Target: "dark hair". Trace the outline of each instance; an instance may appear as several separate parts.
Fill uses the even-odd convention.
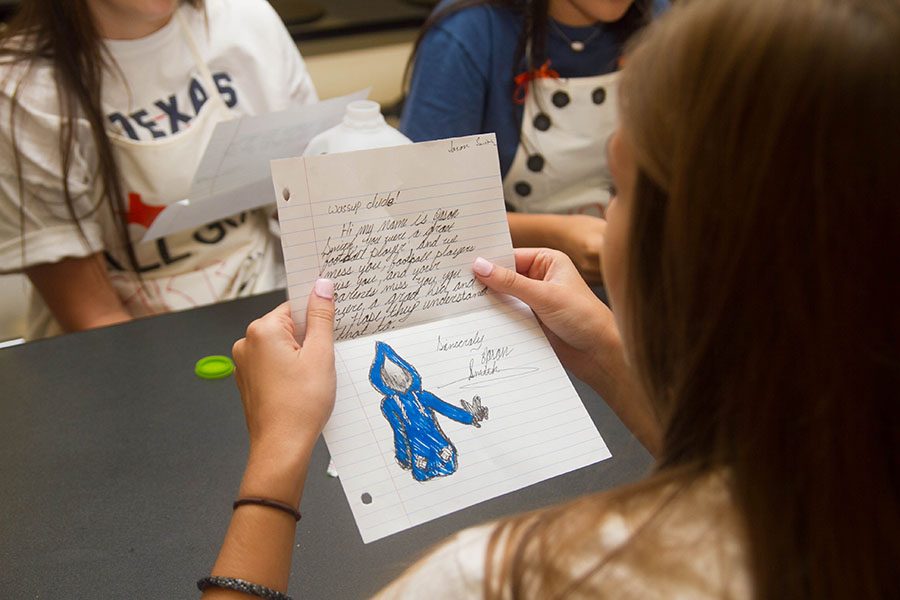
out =
[[[723,473],[737,517],[741,544],[753,595],[761,599],[900,598],[900,401],[900,211],[897,206],[897,162],[900,152],[900,10],[894,0],[704,0],[677,6],[630,51],[621,86],[622,135],[633,151],[638,176],[631,204],[625,283],[623,336],[630,359],[663,421],[664,441],[657,474],[637,486],[505,521],[493,533],[487,559],[488,588],[503,598],[537,590],[536,597],[561,597],[587,581],[601,585],[625,556],[639,573],[676,578],[667,561],[682,564],[689,539],[667,539],[667,503],[707,474]],[[598,527],[610,510],[621,510],[658,493],[662,506],[617,551],[599,551]],[[713,544],[720,515],[703,513]],[[600,559],[586,566],[594,547]]]
[[[100,186],[99,203],[92,208],[92,213],[105,204],[113,218],[117,235],[134,271],[138,271],[137,260],[129,237],[120,174],[106,129],[107,121],[101,106],[103,73],[105,68],[118,68],[103,43],[86,0],[22,0],[18,11],[0,35],[0,58],[27,65],[15,86],[9,120],[16,171],[19,181],[21,226],[23,230],[23,261],[24,257],[24,189],[21,160],[16,143],[15,113],[20,92],[37,61],[47,61],[52,65],[59,104],[61,124],[58,148],[62,166],[61,183],[68,212],[86,244],[86,239],[70,192],[68,178],[74,147],[75,119],[79,114],[89,122],[97,154],[98,166],[96,184]],[[203,0],[182,0],[198,8],[202,7]]]
[[[412,53],[406,67],[403,79],[405,89],[409,84],[417,52],[423,40],[430,30],[452,15],[467,9],[479,6],[491,6],[510,10],[521,17],[523,21],[522,28],[516,47],[511,78],[524,70],[531,71],[540,67],[547,59],[546,47],[549,27],[549,0],[457,0],[432,12],[421,28],[414,44]],[[646,25],[651,17],[651,0],[634,0],[623,17],[614,23],[597,24],[610,29],[616,37],[620,45],[624,46],[629,37]]]

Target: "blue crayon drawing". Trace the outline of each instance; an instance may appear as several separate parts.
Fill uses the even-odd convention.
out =
[[[421,377],[415,368],[397,354],[391,346],[379,341],[376,345],[375,357],[369,371],[370,383],[384,396],[381,402],[381,411],[393,429],[396,462],[404,469],[409,470],[417,481],[427,481],[433,478],[450,475],[456,472],[458,465],[456,448],[443,432],[437,420],[435,412],[461,423],[481,427],[480,423],[488,418],[488,408],[482,405],[480,397],[475,396],[471,403],[461,400],[462,408],[448,403],[422,388]]]

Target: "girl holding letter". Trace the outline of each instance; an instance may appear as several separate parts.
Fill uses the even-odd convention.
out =
[[[598,391],[658,459],[654,474],[632,485],[464,531],[435,549],[382,592],[379,597],[888,598],[899,597],[900,532],[900,402],[900,311],[900,215],[896,203],[896,162],[900,150],[900,8],[895,0],[698,0],[678,5],[650,27],[630,51],[621,86],[622,124],[609,144],[609,162],[618,192],[610,207],[601,260],[613,313],[597,300],[567,256],[549,249],[517,249],[515,273],[480,259],[472,266],[478,280],[496,292],[514,295],[533,307],[564,365]],[[250,457],[240,492],[298,506],[310,452],[332,408],[335,384],[332,354],[332,286],[321,280],[309,301],[308,333],[302,345],[294,341],[292,320],[285,305],[254,323],[234,350],[250,433]],[[264,505],[237,508],[213,573],[285,591],[295,540],[294,521]],[[227,590],[210,589],[205,598],[229,598]]]

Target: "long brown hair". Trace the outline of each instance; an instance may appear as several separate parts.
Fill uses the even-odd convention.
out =
[[[573,576],[570,565],[585,559],[605,514],[658,492],[666,503],[703,474],[725,472],[739,517],[753,594],[758,598],[900,598],[900,401],[900,216],[896,171],[900,160],[900,10],[897,0],[700,0],[680,4],[650,29],[629,54],[621,88],[623,131],[634,150],[639,175],[632,207],[625,296],[627,305],[626,344],[635,368],[664,421],[664,446],[656,475],[635,488],[507,521],[492,535],[486,592],[489,596],[561,597],[606,570],[617,558],[609,555]],[[662,553],[683,551],[677,540],[666,540],[663,520],[651,518],[626,546],[652,539],[669,542],[644,558],[651,564]]]
[[[18,11],[0,34],[0,60],[27,65],[16,83],[9,118],[16,172],[19,180],[21,227],[24,241],[25,207],[21,160],[16,143],[16,116],[17,100],[36,62],[43,61],[52,65],[60,110],[61,122],[58,149],[62,167],[60,177],[69,218],[77,225],[83,241],[87,243],[70,191],[68,178],[74,151],[75,119],[80,116],[89,122],[97,154],[98,170],[94,184],[99,186],[98,203],[92,211],[99,210],[103,204],[109,210],[116,227],[116,234],[134,272],[138,271],[137,260],[129,237],[120,174],[107,132],[107,120],[101,105],[104,70],[117,69],[102,40],[86,0],[23,0]],[[183,0],[198,8],[202,7],[203,0]]]

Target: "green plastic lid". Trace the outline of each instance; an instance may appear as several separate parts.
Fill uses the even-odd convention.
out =
[[[220,379],[230,376],[233,372],[235,367],[233,362],[229,357],[221,355],[211,355],[198,360],[195,366],[195,374],[199,377],[205,379]]]

